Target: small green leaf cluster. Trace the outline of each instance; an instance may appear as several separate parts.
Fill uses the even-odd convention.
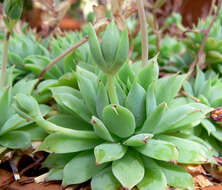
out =
[[[189,94],[197,98],[204,104],[216,109],[222,107],[222,82],[220,78],[213,72],[209,70],[208,72],[204,73],[198,68],[197,69],[197,75],[195,79],[184,83],[184,90]],[[219,144],[222,140],[222,130],[220,124],[220,122],[214,121],[209,115],[208,117],[202,120],[201,120],[200,124],[194,131],[195,135],[199,136],[200,137],[210,144],[214,149],[217,155],[220,151]],[[193,100],[189,98],[184,102],[192,102]]]
[[[114,75],[121,67],[125,62],[128,56],[129,47],[129,43],[128,34],[127,28],[125,28],[121,35],[116,25],[115,25],[113,21],[112,23],[108,25],[106,30],[105,30],[103,35],[101,44],[100,44],[96,35],[96,33],[91,24],[90,23],[89,30],[89,45],[92,56],[94,60],[98,67],[106,73],[112,75]]]
[[[34,122],[30,120],[28,121],[22,117],[21,117],[16,113],[14,108],[15,104],[13,97],[18,93],[22,93],[31,96],[32,91],[37,80],[29,80],[25,79],[21,80],[11,87],[13,78],[12,73],[13,70],[11,69],[8,74],[7,84],[9,87],[1,89],[0,96],[0,112],[1,116],[0,123],[0,157],[5,155],[3,153],[8,149],[23,149],[27,148],[31,146],[31,140],[41,140],[48,134],[44,130],[38,127]],[[45,105],[40,105],[41,114],[45,115],[49,112],[50,108]],[[26,104],[23,106],[31,106]]]
[[[212,109],[206,105],[197,103],[179,104],[176,96],[182,86],[185,76],[176,74],[171,76],[158,79],[159,67],[158,69],[157,56],[149,61],[147,65],[143,68],[139,63],[131,65],[127,63],[122,66],[115,77],[115,86],[119,104],[111,104],[108,94],[106,75],[100,71],[98,75],[78,66],[76,71],[78,88],[74,88],[67,86],[58,86],[49,88],[57,104],[57,113],[46,120],[41,114],[39,110],[37,101],[32,97],[22,94],[17,94],[15,98],[16,102],[17,113],[26,119],[31,118],[40,127],[46,130],[49,134],[44,140],[39,149],[51,153],[43,165],[51,169],[48,176],[48,180],[63,180],[63,186],[82,183],[92,178],[91,185],[93,190],[101,190],[106,189],[115,190],[122,186],[129,190],[135,186],[140,190],[147,189],[166,189],[167,184],[175,187],[193,189],[193,181],[192,176],[175,163],[188,164],[195,164],[211,162],[213,153],[208,144],[199,138],[186,132],[199,124]]]
[[[222,67],[220,63],[221,63],[222,59],[222,51],[221,47],[222,41],[222,32],[221,34],[222,28],[222,20],[219,16],[216,21],[214,23],[211,30],[210,30],[206,43],[204,47],[204,51],[206,58],[205,63],[208,68],[211,68],[220,73],[222,73]],[[195,56],[200,48],[201,44],[203,40],[204,36],[203,32],[191,32],[187,33],[187,34],[189,38],[190,39],[184,40],[188,50],[192,52]],[[199,20],[198,24],[194,28],[194,30],[203,31],[201,30],[206,30],[209,26],[213,18],[212,16],[206,18],[206,20]]]
[[[26,68],[26,58],[33,55],[43,56],[44,55],[49,57],[49,53],[47,49],[39,42],[31,31],[27,32],[24,31],[22,34],[13,33],[10,38],[9,42],[8,59],[8,66],[11,67],[15,65],[15,70],[13,71],[17,73],[17,77],[16,80],[23,78],[29,74],[30,72],[29,67]],[[0,64],[2,62],[3,50],[3,46],[0,52]],[[26,30],[26,26],[22,29]],[[31,74],[28,76],[31,77]],[[3,45],[3,43],[0,44]]]
[[[4,17],[4,21],[6,26],[7,26],[7,29],[11,32],[13,30],[14,26],[20,18],[22,14],[23,9],[23,5],[22,0],[5,0],[3,4],[3,8],[6,15],[6,17]]]

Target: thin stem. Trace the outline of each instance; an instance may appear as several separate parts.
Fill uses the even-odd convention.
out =
[[[209,12],[209,16],[213,14],[214,8],[216,1],[217,0],[212,0]]]
[[[73,137],[85,139],[97,139],[99,138],[94,132],[90,131],[77,130],[71,129],[66,128],[58,126],[42,118],[38,119],[35,120],[35,121],[38,125],[38,126],[43,128],[44,129],[49,132],[60,132],[58,133]]]
[[[186,76],[186,81],[189,77],[192,73],[193,73],[196,63],[197,65],[204,53],[204,49],[209,33],[219,14],[222,4],[222,0],[220,0],[218,5],[217,10],[209,26],[205,32],[204,30],[204,37],[197,55],[194,60],[190,67],[188,72]]]
[[[145,66],[147,62],[148,58],[148,40],[147,23],[145,13],[144,7],[144,3],[143,1],[145,0],[137,0],[138,13],[139,17],[140,26],[142,35],[142,65]]]
[[[7,66],[8,56],[9,40],[11,33],[10,31],[7,31],[4,41],[4,50],[3,61],[2,65],[1,80],[1,86],[4,87],[5,85],[6,78]]]
[[[110,100],[112,104],[119,104],[118,98],[116,92],[115,84],[114,80],[114,76],[110,75],[107,74],[108,88],[108,92]]]
[[[182,91],[182,94],[190,98],[196,102],[199,103],[201,103],[201,101],[197,98],[188,93],[184,91]]]
[[[39,75],[39,80],[41,80],[44,74],[53,66],[67,55],[72,52],[72,51],[76,49],[86,42],[88,41],[88,36],[84,38],[72,46],[59,56],[54,59]]]

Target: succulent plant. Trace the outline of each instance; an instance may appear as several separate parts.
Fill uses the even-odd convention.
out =
[[[211,157],[213,153],[210,149],[208,144],[203,141],[199,138],[192,135],[187,135],[187,131],[200,123],[207,113],[213,109],[203,104],[193,103],[182,105],[178,105],[176,96],[182,85],[184,80],[184,75],[175,75],[167,77],[158,80],[158,64],[155,56],[143,69],[139,64],[126,64],[119,70],[114,79],[115,88],[118,99],[118,103],[114,104],[109,96],[108,84],[105,75],[101,72],[97,75],[80,67],[76,71],[79,89],[72,88],[67,86],[52,87],[50,89],[57,104],[57,114],[46,120],[42,116],[39,110],[38,103],[33,97],[22,94],[17,94],[15,98],[17,107],[17,112],[25,118],[33,121],[40,127],[44,128],[49,134],[42,143],[40,149],[51,153],[45,162],[45,166],[51,168],[48,176],[48,180],[63,180],[63,186],[82,183],[92,178],[91,185],[93,190],[99,190],[106,189],[115,190],[122,186],[126,189],[130,189],[136,186],[140,189],[165,189],[169,185],[185,189],[193,189],[193,181],[191,175],[185,172],[177,163],[188,164],[204,163],[213,161]]]
[[[222,82],[215,73],[209,70],[207,73],[203,73],[198,67],[197,70],[197,75],[195,79],[184,83],[184,89],[187,93],[196,98],[202,103],[214,108],[214,109],[206,118],[201,121],[199,126],[195,129],[195,134],[199,136],[205,140],[205,141],[210,143],[218,152],[221,152],[218,146],[218,142],[222,142],[222,138],[221,119],[222,96]],[[195,101],[190,98],[186,98],[186,103]]]
[[[221,47],[222,41],[221,42],[222,36],[222,21],[220,17],[218,17],[216,21],[214,23],[209,33],[204,49],[205,57],[206,55],[205,65],[207,68],[211,68],[220,73],[222,73],[222,67],[220,63],[221,63],[222,59],[222,51]],[[205,35],[201,32],[190,32],[186,34],[188,35],[189,39],[185,40],[184,41],[187,46],[188,50],[190,50],[194,55],[195,56],[200,48],[202,42]],[[206,20],[201,19],[198,23],[194,28],[194,30],[200,31],[202,30],[206,30],[209,26],[213,18],[212,16],[206,18]]]
[[[11,37],[10,40],[8,58],[8,66],[10,67],[14,65],[15,65],[16,69],[14,69],[14,73],[18,73],[16,74],[19,75],[18,79],[25,76],[30,73],[30,70],[26,69],[25,64],[25,60],[28,56],[33,55],[40,56],[42,55],[49,56],[49,53],[47,49],[37,40],[32,32],[25,33],[19,34],[14,33]],[[0,51],[0,59],[2,62],[2,57],[3,53],[4,52]],[[24,30],[26,30],[25,28],[24,26]]]
[[[0,157],[5,155],[1,154],[8,149],[23,149],[27,148],[31,146],[31,140],[42,140],[47,134],[45,131],[38,127],[32,122],[30,122],[21,117],[15,112],[13,96],[18,93],[23,93],[30,96],[35,84],[36,84],[37,80],[29,80],[25,79],[21,80],[14,85],[14,87],[11,87],[13,78],[12,77],[12,71],[8,72],[7,88],[1,89],[0,96],[0,110],[1,114],[0,125]],[[47,105],[40,105],[41,114],[46,115],[50,109]]]

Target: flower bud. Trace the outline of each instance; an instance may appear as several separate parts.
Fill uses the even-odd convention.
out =
[[[108,25],[103,35],[101,44],[99,44],[98,39],[96,35],[96,33],[91,24],[89,27],[89,45],[92,56],[95,62],[105,73],[113,75],[116,73],[125,62],[128,56],[129,46],[128,32],[126,28],[120,35],[120,32],[114,23],[113,21],[112,23]]]
[[[15,96],[16,106],[18,110],[26,115],[27,115],[34,119],[41,117],[41,114],[38,103],[37,102],[32,96],[28,96],[24,94],[23,94],[20,93]]]
[[[3,6],[4,6],[4,10],[6,14],[10,19],[15,20],[19,20],[22,14],[23,7],[22,0],[5,0]]]
[[[219,124],[222,124],[222,107],[218,107],[220,108],[217,108],[213,111],[210,113],[210,118],[215,122]]]

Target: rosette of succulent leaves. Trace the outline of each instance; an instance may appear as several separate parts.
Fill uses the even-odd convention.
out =
[[[218,16],[217,20],[214,23],[209,33],[206,43],[204,47],[205,59],[205,66],[207,69],[210,68],[214,69],[217,72],[222,73],[222,67],[220,63],[221,63],[222,59],[222,50],[221,46],[222,42],[222,17]],[[184,41],[187,47],[188,51],[192,52],[193,56],[194,57],[195,57],[200,48],[202,42],[204,37],[204,33],[200,31],[206,30],[209,26],[213,18],[214,17],[210,16],[205,19],[206,20],[200,19],[198,23],[194,28],[194,31],[198,31],[200,32],[190,32],[186,35],[190,38]],[[220,15],[221,15],[221,11],[219,15]]]
[[[155,189],[164,190],[168,185],[185,189],[194,189],[194,182],[191,175],[176,163],[185,164],[199,164],[215,161],[211,158],[215,153],[209,144],[188,132],[200,123],[212,109],[208,105],[192,102],[181,106],[176,97],[184,81],[185,75],[175,75],[158,79],[159,69],[156,56],[148,62],[144,68],[140,63],[130,64],[126,61],[129,48],[128,33],[126,29],[120,33],[112,22],[107,28],[102,37],[102,42],[100,43],[93,28],[89,25],[89,47],[95,63],[95,70],[102,69],[97,73],[78,66],[75,73],[77,77],[77,88],[66,86],[50,87],[55,102],[54,106],[55,114],[47,119],[41,115],[38,103],[34,97],[19,93],[15,96],[17,113],[26,119],[32,120],[40,127],[46,130],[49,134],[44,140],[39,149],[50,153],[44,164],[45,168],[49,166],[50,170],[47,180],[62,180],[62,185],[79,184],[91,179],[91,186],[93,190],[117,190],[122,186],[126,189],[132,189],[135,185],[140,190]]]
[[[14,73],[18,75],[17,76],[16,81],[28,75],[29,78],[36,78],[40,73],[52,60],[60,55],[67,49],[72,45],[79,41],[83,36],[82,34],[77,32],[69,33],[65,33],[62,37],[58,35],[54,37],[50,36],[46,39],[37,39],[35,33],[26,26],[23,26],[21,34],[13,33],[10,39],[9,47],[8,60],[8,65],[11,66],[15,65]],[[78,62],[88,62],[88,45],[84,44],[72,53],[65,57],[50,69],[43,77],[43,79],[57,79],[63,76],[64,78],[64,73],[72,72],[73,69],[75,69],[75,64]],[[0,58],[2,57],[3,53],[1,47],[0,54]],[[3,45],[3,43],[0,44]]]
[[[13,150],[20,149],[24,150],[31,147],[33,141],[42,141],[47,134],[44,130],[40,128],[32,121],[28,121],[22,117],[21,117],[15,112],[14,105],[15,103],[13,97],[18,93],[22,93],[28,95],[26,96],[31,96],[32,91],[37,80],[29,80],[25,79],[18,81],[12,88],[12,83],[15,77],[12,73],[13,73],[13,69],[8,70],[7,82],[6,87],[0,89],[0,112],[1,116],[0,121],[0,159],[4,157],[5,153],[13,149]],[[50,107],[44,105],[40,105],[40,113],[44,116],[50,111]]]
[[[15,81],[24,78],[35,79],[47,66],[52,60],[60,55],[67,49],[80,40],[83,36],[83,34],[77,32],[71,33],[65,33],[65,35],[61,37],[62,36],[51,37],[50,39],[40,40],[36,39],[35,34],[31,30],[27,33],[28,28],[24,26],[22,34],[13,33],[10,39],[8,58],[8,63],[9,67],[15,66],[13,73],[15,76]],[[46,72],[43,77],[44,80],[41,82],[33,92],[33,95],[37,98],[39,103],[44,103],[52,99],[51,95],[52,95],[48,87],[57,86],[61,85],[66,86],[77,87],[76,78],[76,74],[72,71],[76,69],[77,64],[81,66],[90,70],[94,71],[94,67],[92,67],[92,64],[87,64],[92,62],[92,59],[88,52],[89,52],[89,48],[87,42],[73,52],[66,56],[60,61]],[[2,55],[4,53],[0,51],[0,59]]]
[[[208,72],[204,73],[198,68],[197,69],[197,75],[195,79],[189,81],[184,83],[184,91],[196,98],[202,103],[211,107],[215,109],[208,117],[202,120],[201,121],[199,126],[194,129],[194,134],[200,137],[210,144],[217,152],[221,153],[221,151],[219,147],[219,144],[222,140],[222,130],[220,124],[221,126],[222,116],[221,112],[222,102],[222,82],[220,78],[213,72],[209,70]],[[193,102],[195,101],[189,98],[185,98],[187,99],[183,103]]]

